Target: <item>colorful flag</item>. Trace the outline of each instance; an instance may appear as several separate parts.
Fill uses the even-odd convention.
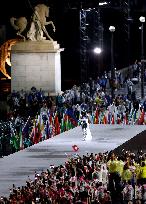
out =
[[[24,149],[23,136],[22,127],[20,127],[19,137],[20,143],[20,150],[23,150]]]
[[[124,124],[127,125],[128,125],[128,121],[127,114],[125,114],[124,119]]]
[[[107,119],[106,115],[104,115],[103,120],[103,124],[107,124]]]
[[[95,114],[95,124],[98,124],[99,122],[99,116],[98,109],[96,109]]]
[[[49,139],[51,136],[50,131],[50,127],[48,119],[46,122],[45,132],[46,130],[46,139]]]
[[[12,145],[15,149],[15,151],[19,151],[20,149],[20,144],[19,135],[17,134],[13,134],[11,138],[11,143]]]
[[[112,117],[111,124],[115,124],[114,115],[113,113]]]
[[[61,133],[65,132],[64,131],[64,119],[62,117],[61,122]]]
[[[79,147],[77,145],[73,145],[72,147],[75,152],[79,150]]]

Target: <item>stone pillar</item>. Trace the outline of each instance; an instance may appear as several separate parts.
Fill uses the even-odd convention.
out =
[[[36,87],[39,91],[40,88],[46,92],[48,92],[53,95],[56,95],[61,92],[61,68],[60,53],[61,49],[60,48],[56,41],[43,40],[45,41],[31,41],[19,42],[12,46],[11,53],[11,65],[12,63],[11,72],[11,91],[16,90],[16,91],[20,91],[22,89],[26,91],[29,91],[32,87]]]

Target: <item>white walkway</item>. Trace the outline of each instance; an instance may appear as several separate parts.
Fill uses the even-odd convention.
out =
[[[16,153],[0,159],[0,196],[6,196],[9,194],[9,190],[12,186],[13,182],[17,186],[25,185],[25,181],[26,181],[28,177],[33,178],[35,171],[39,171],[44,170],[50,167],[50,165],[56,165],[63,164],[67,159],[67,154],[69,155],[74,154],[72,147],[75,143],[79,148],[78,153],[82,155],[88,153],[86,152],[92,153],[90,152],[96,153],[105,151],[109,151],[117,147],[138,134],[144,130],[146,130],[146,126],[130,126],[108,125],[90,125],[91,133],[93,137],[93,140],[88,142],[82,140],[82,131],[80,126],[67,132],[61,134],[50,139],[35,145]]]

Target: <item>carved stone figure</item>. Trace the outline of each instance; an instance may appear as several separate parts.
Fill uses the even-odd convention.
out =
[[[19,36],[20,36],[25,39],[25,36],[22,35],[24,34],[22,34],[26,28],[27,26],[27,21],[26,17],[18,17],[20,18],[11,17],[10,20],[10,22],[12,26],[17,32],[16,34]]]
[[[6,70],[6,63],[10,66],[11,66],[10,57],[10,52],[12,45],[14,45],[17,41],[18,43],[19,39],[11,39],[7,41],[1,45],[0,50],[0,70],[8,79],[12,79],[11,78],[8,74]]]
[[[43,40],[47,38],[43,36],[44,32],[45,34],[49,40],[53,40],[49,35],[47,31],[45,26],[51,24],[53,26],[53,30],[55,33],[55,27],[52,21],[48,21],[47,23],[46,18],[49,17],[49,7],[45,6],[47,5],[42,4],[38,4],[34,9],[34,12],[32,16],[32,20],[30,29],[27,34],[28,39],[33,40],[31,41],[39,40]]]
[[[17,34],[25,39],[31,40],[34,41],[43,40],[47,38],[52,41],[54,41],[53,40],[48,33],[45,26],[51,24],[53,28],[54,33],[55,31],[55,27],[52,21],[47,21],[46,18],[49,17],[49,7],[44,4],[37,4],[39,5],[35,6],[34,11],[31,18],[30,23],[30,28],[29,28],[26,36],[22,34],[23,32],[27,27],[28,22],[26,18],[27,17],[20,17],[16,19],[17,18],[12,17],[10,20],[10,22],[14,29],[17,30]],[[46,36],[46,37],[44,37],[44,33]]]

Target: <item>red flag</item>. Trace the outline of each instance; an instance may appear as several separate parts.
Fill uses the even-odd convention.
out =
[[[141,124],[142,126],[144,122],[144,116],[145,112],[144,114],[144,108],[141,113],[141,122],[140,120]]]
[[[60,132],[60,124],[58,122],[55,127],[55,131],[56,135],[60,134],[61,130]]]
[[[59,122],[57,114],[55,115],[54,124],[58,124]]]
[[[121,120],[119,116],[117,119],[117,124],[121,124]]]
[[[114,114],[113,113],[112,118],[111,124],[115,124],[114,118]]]
[[[59,120],[57,115],[56,113],[54,120],[55,134],[56,135],[60,134],[60,125]]]
[[[55,130],[55,126],[53,124],[52,129],[52,136],[54,137],[56,135]]]
[[[124,120],[124,124],[128,125],[128,121],[127,116],[125,113]]]
[[[103,122],[103,124],[107,124],[107,119],[106,115],[104,115]]]
[[[36,131],[37,133],[36,121],[34,121],[34,124],[32,132],[32,136],[33,144],[34,144],[38,143],[36,141]]]
[[[52,119],[52,115],[50,115],[49,118],[49,123],[52,124],[53,120]]]
[[[98,124],[99,118],[99,114],[97,109],[96,108],[95,116],[96,120],[96,124]]]
[[[73,145],[72,147],[75,152],[79,150],[79,147],[77,145]]]
[[[33,143],[36,144],[40,142],[42,137],[41,129],[40,128],[40,124],[38,123],[34,128],[35,134],[33,139]]]
[[[144,113],[144,123],[146,126],[146,113]]]

